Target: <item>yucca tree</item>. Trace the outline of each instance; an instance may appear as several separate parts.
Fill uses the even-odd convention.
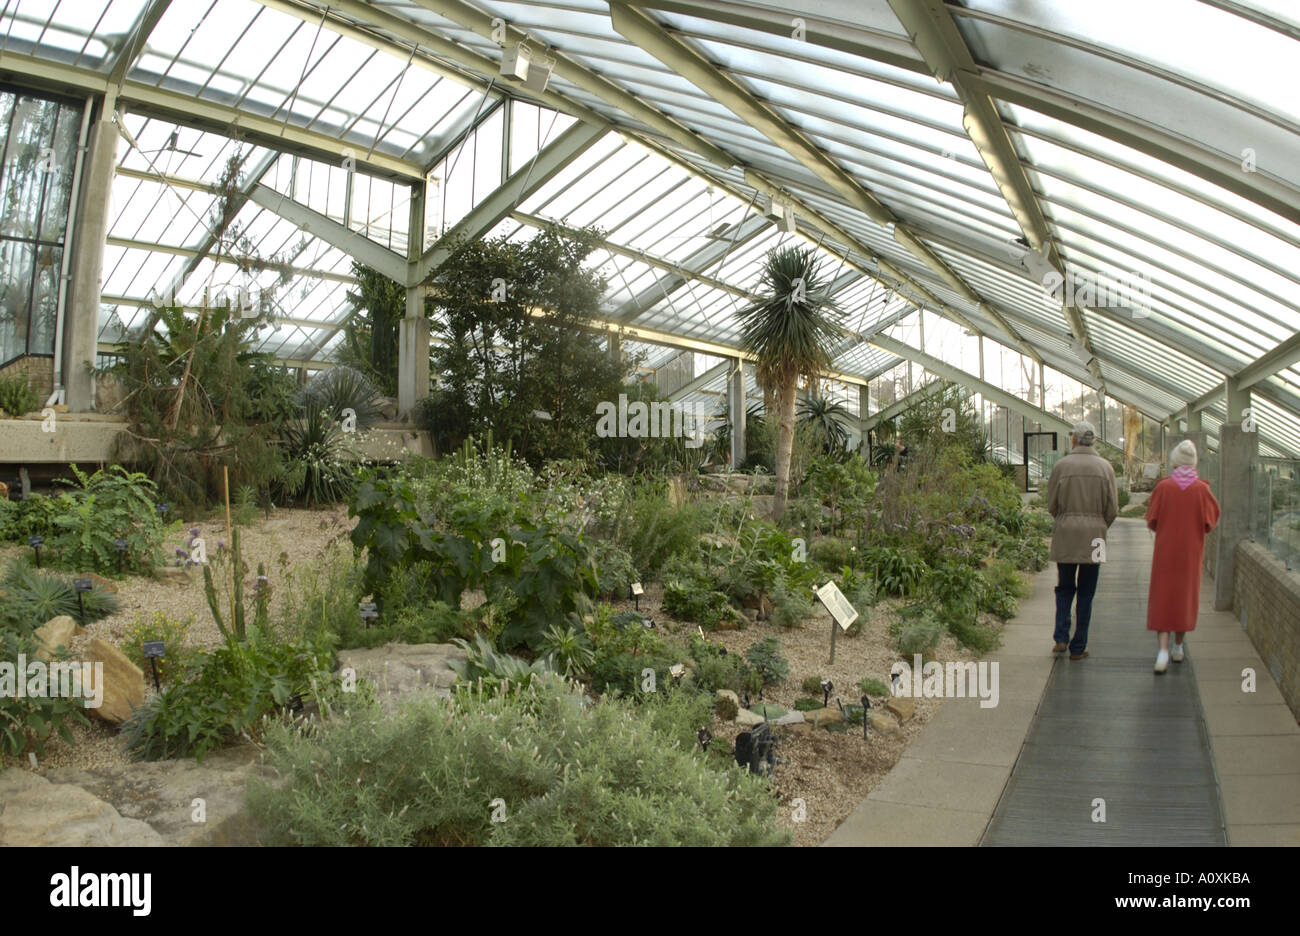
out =
[[[830,280],[823,276],[814,247],[789,246],[768,252],[759,292],[764,296],[736,313],[741,323],[742,347],[756,357],[756,379],[766,394],[771,394],[780,419],[775,464],[776,487],[774,517],[782,517],[786,504],[795,429],[796,389],[800,376],[814,378],[831,364],[828,349],[838,337],[843,314],[830,303],[828,295]]]
[[[813,425],[827,453],[831,455],[842,455],[847,447],[849,435],[846,426],[852,416],[846,407],[823,396],[814,396],[798,403],[798,419]]]

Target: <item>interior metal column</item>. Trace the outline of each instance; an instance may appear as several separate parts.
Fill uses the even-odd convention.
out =
[[[405,315],[400,323],[398,375],[398,412],[401,417],[407,416],[419,401],[429,395],[430,372],[429,356],[430,338],[429,324],[424,312],[424,295],[422,283],[407,286]],[[425,221],[425,185],[417,184],[412,187],[408,232],[408,258],[412,272],[416,269],[423,252]]]
[[[745,377],[743,361],[737,357],[729,361],[730,367],[727,386],[728,413],[730,428],[730,457],[733,470],[738,468],[746,459],[745,437],[746,431],[746,408]]]

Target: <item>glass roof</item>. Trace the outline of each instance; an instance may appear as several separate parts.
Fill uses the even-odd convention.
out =
[[[608,321],[722,352],[739,341],[735,312],[754,294],[766,251],[786,243],[815,244],[850,327],[834,358],[839,376],[866,384],[901,360],[870,338],[883,333],[970,375],[1024,396],[1033,391],[989,359],[1014,354],[1021,368],[1051,367],[1060,386],[1124,401],[1161,422],[1276,348],[1273,372],[1252,375],[1263,442],[1272,451],[1300,454],[1300,214],[1300,15],[1286,2],[964,0],[939,7],[938,41],[902,21],[889,0],[814,0],[792,9],[773,0],[639,0],[635,19],[605,0],[387,0],[377,3],[313,0],[13,0],[0,7],[0,67],[83,97],[117,81],[117,121],[124,131],[105,255],[103,341],[137,324],[152,292],[173,282],[186,304],[237,287],[250,252],[260,258],[255,280],[277,283],[278,325],[262,333],[262,348],[295,360],[327,359],[349,314],[352,245],[335,232],[341,228],[405,264],[413,191],[425,193],[423,248],[457,224],[481,234],[528,238],[543,224],[601,228],[607,243],[590,258],[606,280]],[[277,196],[239,202],[240,250],[212,243],[213,188],[231,168],[241,199],[259,186]],[[520,40],[552,69],[544,91],[502,76],[502,56]],[[572,153],[559,153],[568,130],[584,121],[613,131]],[[1077,318],[1040,281],[1048,257],[1072,290]],[[508,178],[521,190],[503,216],[490,197]],[[678,352],[647,344],[645,368],[664,366]],[[793,231],[774,217],[773,196],[798,218]],[[1205,411],[1212,433],[1223,415],[1219,400]]]

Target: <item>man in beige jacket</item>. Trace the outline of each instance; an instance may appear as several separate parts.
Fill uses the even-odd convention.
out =
[[[1049,558],[1057,563],[1056,612],[1053,653],[1069,651],[1071,660],[1083,660],[1088,654],[1087,645],[1092,603],[1101,564],[1106,561],[1106,532],[1118,513],[1118,496],[1114,471],[1109,462],[1098,454],[1095,448],[1095,429],[1089,422],[1080,421],[1071,432],[1072,451],[1054,466],[1048,482],[1047,506],[1054,519],[1053,533]],[[1070,635],[1072,604],[1075,612],[1073,640]]]

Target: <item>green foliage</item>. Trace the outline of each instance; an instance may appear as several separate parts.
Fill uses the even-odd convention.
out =
[[[302,393],[300,400],[301,408],[306,412],[315,405],[331,420],[342,423],[348,415],[355,416],[357,429],[369,428],[381,417],[381,401],[379,392],[367,377],[356,369],[346,366],[337,366],[326,370],[315,376]]]
[[[720,689],[757,692],[763,684],[761,675],[750,666],[746,660],[735,654],[727,653],[723,646],[701,639],[696,633],[689,638],[690,653],[693,666],[693,682],[696,689],[712,693]]]
[[[899,653],[908,659],[917,654],[924,656],[932,651],[938,644],[947,629],[931,610],[909,619],[905,618],[890,627],[896,635],[896,643]]]
[[[590,547],[592,558],[597,570],[597,591],[600,596],[606,598],[627,598],[631,584],[641,579],[631,554],[624,549],[608,541],[598,539],[591,542]]]
[[[206,308],[192,317],[178,305],[150,310],[143,337],[124,342],[113,349],[120,362],[110,369],[125,389],[124,408],[130,429],[115,441],[115,462],[136,465],[149,476],[177,513],[199,511],[220,500],[224,489],[223,468],[228,469],[232,488],[246,482],[265,489],[281,470],[274,443],[286,410],[291,378],[267,355],[253,354],[250,342],[258,327],[270,319],[271,307],[269,300],[257,318],[243,318],[237,308]]]
[[[69,727],[74,724],[85,726],[90,721],[83,712],[84,700],[57,695],[27,694],[19,699],[16,684],[5,685],[8,680],[0,678],[0,727],[0,770],[5,756],[18,756],[32,749],[40,756],[44,756],[44,742],[57,735],[70,745],[74,741]],[[11,619],[6,609],[4,626],[0,626],[0,658],[15,667],[20,653],[32,660],[38,648],[31,638],[30,629],[9,626]],[[14,680],[27,680],[26,673],[14,673]],[[50,678],[55,678],[51,668]]]
[[[788,662],[782,654],[779,640],[773,636],[767,636],[750,647],[746,654],[746,660],[760,675],[764,684],[769,685],[779,683],[787,677],[789,668]]]
[[[889,685],[882,681],[873,677],[864,677],[859,684],[859,688],[861,693],[870,697],[887,697],[892,694]]]
[[[411,483],[402,478],[387,478],[375,472],[365,472],[348,512],[360,520],[350,536],[355,547],[369,551],[364,583],[367,592],[378,593],[394,569],[425,561],[436,571],[431,580],[437,590],[426,596],[458,608],[464,590],[481,588],[506,621],[500,640],[506,649],[524,644],[536,650],[547,627],[577,611],[581,600],[594,596],[597,585],[595,570],[584,541],[577,534],[540,523],[497,504],[472,501],[454,504],[435,520],[425,520],[417,510]]]
[[[998,539],[997,558],[1005,560],[1021,571],[1030,572],[1038,572],[1047,566],[1050,552],[1048,544],[1036,536],[1020,537],[1005,536]]]
[[[982,573],[987,583],[980,605],[980,610],[988,612],[1004,619],[1014,617],[1018,609],[1018,599],[1028,593],[1028,587],[1024,580],[1017,572],[1013,564],[1002,559],[992,563]]]
[[[619,500],[617,513],[608,523],[611,537],[616,544],[630,553],[634,566],[643,574],[650,576],[660,573],[671,558],[691,556],[695,553],[701,526],[699,509],[688,503],[674,508],[661,483],[642,483],[630,489]]]
[[[344,340],[336,354],[338,360],[359,370],[387,395],[394,396],[397,390],[398,352],[401,320],[406,314],[406,287],[353,259],[352,274],[358,281],[357,291],[348,293],[348,301],[358,310],[345,327]]]
[[[583,631],[594,648],[594,657],[587,670],[593,691],[600,693],[614,690],[631,696],[639,693],[643,668],[655,670],[657,683],[667,685],[670,681],[669,667],[687,659],[679,647],[670,643],[658,633],[644,627],[641,615],[633,610],[615,614],[608,604],[600,604],[582,619]]]
[[[310,562],[290,564],[288,554],[282,554],[277,564],[274,617],[278,638],[285,642],[298,642],[312,645],[324,663],[332,663],[332,650],[370,645],[362,636],[369,632],[362,627],[359,615],[359,601],[368,592],[362,591],[363,563],[348,544],[336,541]],[[380,643],[395,639],[385,634]],[[386,622],[380,617],[381,628]]]
[[[663,610],[678,620],[698,625],[708,631],[716,630],[726,622],[740,625],[742,616],[731,603],[728,595],[717,589],[713,580],[698,560],[692,561],[672,559],[664,569]]]
[[[33,492],[20,501],[0,499],[0,540],[14,541],[26,546],[29,536],[43,536],[49,543],[54,533],[54,518],[60,512],[55,500]]]
[[[547,458],[582,458],[594,453],[597,403],[617,399],[627,371],[625,365],[608,355],[605,339],[586,327],[600,315],[606,285],[595,268],[586,262],[602,241],[597,230],[570,233],[549,227],[529,239],[483,238],[444,244],[452,253],[431,284],[429,307],[434,335],[441,340],[431,350],[433,370],[443,376],[433,403],[421,409],[421,419],[441,452],[457,447],[466,435],[482,435],[490,428],[533,465]]]
[[[236,490],[232,506],[234,522],[241,526],[247,526],[256,521],[259,513],[258,496],[256,489],[251,484],[243,484]]]
[[[800,401],[797,406],[797,416],[800,421],[808,423],[815,433],[823,451],[829,455],[840,457],[846,454],[848,435],[847,425],[853,418],[847,408],[822,396],[816,396]]]
[[[281,447],[284,463],[277,480],[280,489],[287,497],[304,500],[307,506],[337,503],[349,497],[355,486],[354,467],[350,459],[347,435],[322,395],[304,397],[301,416],[284,424],[281,430]]]
[[[482,634],[475,634],[473,643],[457,638],[453,642],[467,653],[467,660],[450,659],[449,664],[461,680],[496,691],[531,684],[533,679],[554,672],[550,658],[540,658],[530,663],[518,657],[496,651],[489,640]]]
[[[893,596],[908,596],[916,593],[928,576],[928,568],[923,560],[913,551],[889,546],[873,546],[864,551],[863,563],[882,594]]]
[[[1128,506],[1131,496],[1129,491],[1123,487],[1118,490],[1118,508],[1122,510],[1124,508]]]
[[[114,572],[119,559],[114,540],[121,538],[127,540],[128,550],[123,559],[123,568],[146,573],[159,565],[165,528],[156,510],[156,486],[146,475],[127,471],[117,464],[87,475],[74,464],[70,467],[76,482],[62,482],[72,488],[53,502],[52,526],[55,532],[48,544],[61,566],[81,571]]]
[[[243,641],[251,623],[264,632],[267,628],[270,593],[269,582],[264,565],[259,563],[257,574],[249,599],[252,609],[251,621],[245,601],[244,582],[249,570],[242,558],[240,529],[236,527],[232,531],[228,550],[219,548],[212,561],[204,565],[203,572],[205,597],[218,629],[227,641]],[[223,610],[217,583],[226,590],[226,606]]]
[[[778,580],[773,587],[771,594],[773,609],[770,616],[771,622],[780,627],[788,629],[796,627],[813,614],[814,608],[812,599],[804,591],[790,589],[783,580]]]
[[[526,690],[499,694],[461,693],[455,707],[433,700],[416,701],[392,718],[373,710],[330,721],[313,733],[276,728],[268,737],[271,760],[283,782],[255,784],[250,795],[251,806],[274,842],[304,845],[714,845],[787,844],[789,836],[775,827],[777,804],[759,781],[736,769],[716,770],[693,742],[694,730],[708,722],[709,701],[677,692],[639,704],[608,698],[587,710],[564,684],[552,678]],[[503,800],[505,821],[492,822],[496,798]]]
[[[813,695],[822,693],[822,689],[821,685],[823,677],[819,675],[816,675],[807,677],[801,682],[800,687],[801,691]]]
[[[249,628],[247,641],[231,642],[213,651],[197,654],[190,669],[195,675],[154,697],[125,723],[122,732],[128,752],[139,761],[193,756],[198,759],[244,735],[257,739],[266,725],[266,717],[284,706],[292,694],[317,695],[331,676],[323,671],[311,646],[296,643],[276,644],[255,628]]]
[[[577,676],[585,672],[595,659],[595,653],[586,635],[569,625],[553,624],[545,633],[542,643],[543,650],[557,671],[567,677]]]
[[[855,558],[849,543],[845,540],[833,538],[824,538],[814,542],[809,550],[809,559],[824,571],[832,573],[837,572],[842,568],[852,566]]]
[[[72,579],[45,569],[37,569],[24,557],[10,563],[0,584],[3,600],[0,604],[0,620],[21,634],[28,636],[36,629],[54,617],[67,616],[82,621],[77,592]],[[80,606],[84,606],[85,616],[83,623],[100,619],[116,612],[120,606],[117,596],[96,585],[90,591],[81,593]]]
[[[0,414],[12,418],[16,418],[37,410],[41,402],[31,387],[25,374],[16,374],[9,377],[0,377]]]
[[[193,614],[184,619],[171,618],[161,611],[155,611],[149,621],[137,617],[119,646],[124,654],[149,677],[152,668],[143,651],[143,643],[148,642],[163,641],[166,656],[156,659],[157,672],[160,682],[174,683],[183,673],[193,653],[187,645],[188,632],[194,621]]]

